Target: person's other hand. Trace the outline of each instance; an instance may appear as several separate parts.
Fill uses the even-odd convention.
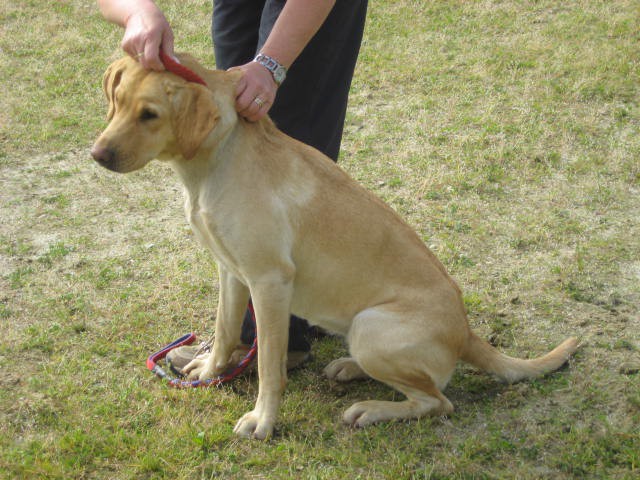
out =
[[[244,73],[238,83],[236,93],[236,109],[241,116],[250,121],[254,122],[259,120],[267,114],[275,99],[278,86],[275,82],[271,73],[263,66],[253,61],[238,67],[234,67],[228,70],[239,70]]]
[[[142,9],[130,15],[126,21],[125,32],[121,45],[124,51],[139,62],[144,68],[163,71],[164,67],[159,57],[160,48],[170,57],[175,58],[173,41],[174,41],[172,30],[164,15],[156,6]]]

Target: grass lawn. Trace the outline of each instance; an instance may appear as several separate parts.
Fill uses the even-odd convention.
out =
[[[103,21],[93,0],[0,2],[0,374],[0,478],[119,479],[266,478],[352,479],[591,478],[633,479],[640,473],[640,1],[372,1],[362,50],[353,85],[340,165],[399,212],[419,233],[460,284],[473,328],[512,356],[538,356],[571,334],[581,338],[581,348],[565,369],[535,381],[506,385],[461,364],[445,393],[457,409],[451,416],[351,429],[340,422],[342,411],[362,399],[401,399],[401,395],[374,381],[335,385],[321,375],[324,365],[346,351],[340,339],[324,339],[313,345],[313,361],[291,374],[275,437],[267,442],[238,440],[231,431],[237,419],[254,405],[258,379],[249,374],[220,389],[171,390],[150,374],[144,364],[147,354],[189,331],[211,337],[218,290],[215,263],[195,241],[182,212],[182,188],[168,167],[157,162],[132,175],[116,175],[97,166],[87,152],[107,121],[100,77],[109,63],[119,57],[120,29]],[[177,51],[187,51],[213,67],[209,1],[160,2],[175,30]]]

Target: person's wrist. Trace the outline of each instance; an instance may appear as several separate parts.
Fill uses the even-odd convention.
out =
[[[152,16],[157,14],[161,12],[156,4],[152,1],[147,1],[143,1],[137,2],[136,6],[126,15],[122,24],[126,27],[129,21],[132,17],[139,16],[143,18]]]
[[[272,57],[261,52],[256,55],[256,56],[252,61],[258,64],[265,68],[271,75],[278,88],[286,78],[287,70],[279,61]]]

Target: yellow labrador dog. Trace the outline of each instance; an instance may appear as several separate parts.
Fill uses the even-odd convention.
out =
[[[354,404],[344,412],[344,422],[359,427],[382,421],[452,413],[453,406],[442,392],[449,380],[459,358],[510,382],[541,375],[559,368],[577,348],[577,339],[570,338],[546,355],[529,361],[504,356],[470,330],[458,286],[414,231],[388,206],[356,183],[344,171],[318,151],[283,134],[268,118],[252,124],[238,117],[234,108],[235,90],[240,73],[206,70],[188,56],[180,56],[181,62],[207,81],[208,87],[188,82],[171,73],[147,71],[129,57],[113,62],[104,75],[104,89],[109,102],[109,125],[92,147],[92,155],[102,166],[117,172],[128,172],[142,168],[153,159],[168,162],[184,183],[186,195],[185,212],[198,239],[213,254],[218,263],[220,290],[213,349],[208,357],[192,361],[186,368],[191,378],[205,380],[223,373],[239,340],[242,320],[250,297],[257,316],[259,392],[255,408],[240,419],[234,429],[238,435],[263,439],[272,435],[286,380],[288,322],[291,313],[347,338],[351,357],[334,360],[325,370],[329,378],[342,381],[368,376],[390,385],[407,396],[405,401],[365,401]]]

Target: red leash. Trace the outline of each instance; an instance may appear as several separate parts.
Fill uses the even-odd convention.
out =
[[[166,69],[168,71],[177,75],[190,82],[198,83],[207,87],[207,83],[203,79],[190,69],[179,63],[164,52],[165,51],[160,50],[160,58]]]
[[[179,378],[173,378],[161,367],[156,363],[165,357],[170,351],[181,346],[193,343],[196,339],[195,333],[189,333],[162,348],[148,357],[146,363],[147,368],[153,373],[159,377],[168,381],[168,385],[175,388],[189,388],[217,386],[229,381],[241,374],[255,357],[257,352],[257,334],[254,338],[253,344],[248,352],[238,365],[224,373],[218,377],[202,381],[198,380],[193,381],[183,380]],[[248,307],[250,313],[250,317],[255,325],[255,312],[250,301]]]

